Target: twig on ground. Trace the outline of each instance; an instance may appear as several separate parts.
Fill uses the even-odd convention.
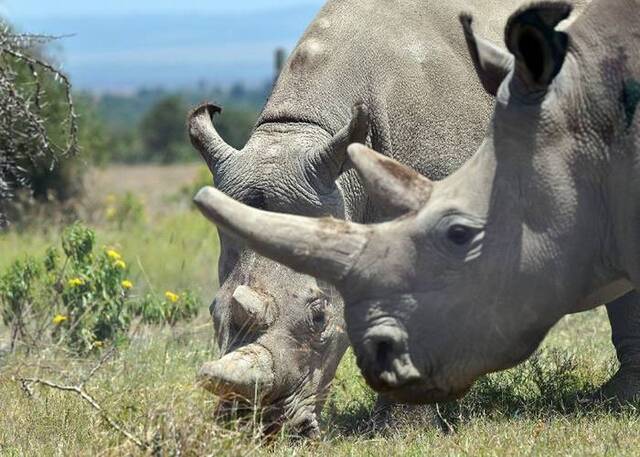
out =
[[[86,384],[97,372],[116,351],[116,347],[112,346],[100,359],[98,363],[92,368],[86,377],[85,376],[79,386],[83,388]]]
[[[24,380],[21,380],[20,382],[22,390],[23,390],[28,397],[33,397],[34,395],[33,389],[31,387],[29,383]]]
[[[91,406],[94,410],[98,412],[103,420],[112,428],[132,442],[143,451],[149,449],[149,444],[124,428],[108,415],[104,409],[93,396],[88,393],[85,388],[86,383],[90,380],[112,355],[115,351],[115,347],[112,347],[99,361],[83,379],[78,385],[65,385],[52,382],[48,380],[37,378],[20,378],[19,381],[23,389],[29,397],[33,397],[34,393],[31,385],[36,384],[63,391],[75,393]]]

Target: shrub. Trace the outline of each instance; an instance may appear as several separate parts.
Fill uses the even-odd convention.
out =
[[[0,307],[4,324],[11,328],[12,349],[18,340],[29,346],[41,341],[47,335],[52,342],[64,345],[78,354],[85,354],[102,347],[106,342],[117,343],[127,338],[132,320],[137,319],[144,323],[175,326],[178,322],[190,319],[196,315],[199,305],[194,295],[188,291],[177,293],[168,291],[160,298],[151,293],[138,298],[134,292],[134,283],[129,279],[129,267],[121,254],[112,248],[96,249],[95,232],[77,222],[66,229],[62,237],[62,255],[56,247],[50,247],[41,260],[30,258],[14,262],[0,278]]]
[[[200,305],[198,299],[189,290],[178,294],[170,291],[166,291],[162,299],[152,294],[147,294],[139,303],[135,311],[137,316],[141,317],[144,322],[156,324],[166,324],[173,327],[181,321],[188,320],[194,317],[197,313]]]
[[[33,258],[28,258],[23,261],[18,261],[11,265],[8,270],[0,280],[0,296],[2,300],[2,317],[4,324],[11,328],[11,348],[13,349],[17,340],[23,340],[29,337],[27,329],[27,323],[33,311],[32,307],[34,303],[33,296],[34,281],[40,275],[40,268]]]

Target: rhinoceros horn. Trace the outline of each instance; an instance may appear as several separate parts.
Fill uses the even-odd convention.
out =
[[[226,143],[219,135],[214,126],[212,121],[214,114],[223,112],[221,108],[212,104],[202,104],[191,112],[189,116],[188,123],[189,136],[193,145],[200,153],[209,168],[214,175],[217,166],[238,151]]]
[[[372,230],[365,226],[331,218],[315,219],[291,215],[272,213],[247,206],[235,201],[212,187],[205,187],[195,196],[194,201],[203,214],[231,236],[248,243],[251,248],[268,257],[286,264],[298,271],[312,275],[338,285],[349,272],[362,251],[365,247]]]
[[[256,344],[249,344],[229,353],[217,361],[205,363],[198,373],[197,380],[200,385],[207,390],[223,398],[238,397],[248,400],[255,401],[269,394],[273,388],[274,382],[274,376],[273,361],[271,355],[263,346]]]
[[[365,143],[369,132],[369,111],[367,106],[363,103],[356,103],[352,109],[352,118],[349,124],[337,133],[328,144],[319,146],[319,147],[310,151],[307,155],[303,156],[307,167],[318,180],[326,187],[333,187],[335,181],[344,170],[347,157],[347,149],[349,145],[356,142],[361,143]]]
[[[377,205],[381,206],[387,215],[394,217],[412,211],[417,211],[427,202],[432,192],[433,184],[430,180],[412,169],[361,144],[352,144],[348,149],[349,158],[359,173],[369,194],[373,197]]]

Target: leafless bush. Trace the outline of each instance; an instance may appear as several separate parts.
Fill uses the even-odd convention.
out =
[[[24,165],[46,162],[52,168],[61,157],[76,153],[78,147],[76,114],[71,93],[71,84],[66,76],[40,56],[39,49],[56,37],[17,34],[5,23],[0,19],[0,226],[6,224],[6,205],[18,189],[29,186],[29,177]],[[62,89],[66,110],[62,124],[65,134],[53,136],[48,125],[48,116],[51,100],[47,95],[49,91]]]

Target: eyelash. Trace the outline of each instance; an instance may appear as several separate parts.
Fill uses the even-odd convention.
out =
[[[312,305],[311,312],[311,321],[312,327],[316,330],[322,331],[326,326],[326,315],[327,301],[323,300]],[[321,318],[321,321],[316,319]]]
[[[459,246],[463,246],[467,244],[472,241],[474,236],[477,231],[472,228],[460,224],[456,224],[449,227],[447,231],[447,236],[448,240],[455,244]]]

